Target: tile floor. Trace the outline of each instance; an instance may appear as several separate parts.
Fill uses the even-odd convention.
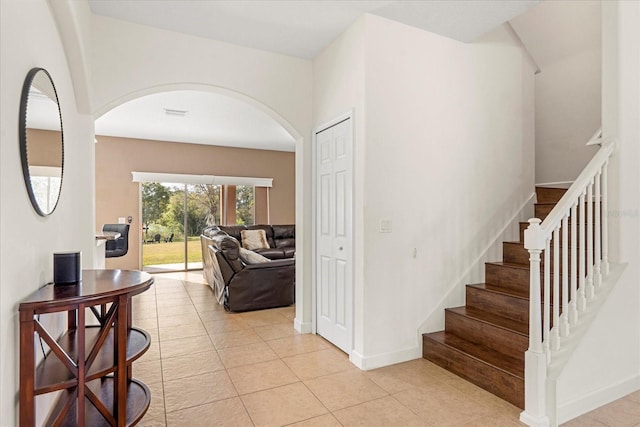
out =
[[[150,290],[134,298],[133,324],[147,330],[152,336],[151,349],[134,364],[134,376],[145,382],[152,392],[151,406],[139,425],[146,426],[404,426],[518,426],[519,409],[423,359],[365,372],[359,370],[349,362],[346,355],[318,336],[297,334],[292,326],[294,307],[243,313],[227,313],[218,305],[199,272],[155,275],[156,283]],[[640,391],[570,422],[569,426],[640,426]]]

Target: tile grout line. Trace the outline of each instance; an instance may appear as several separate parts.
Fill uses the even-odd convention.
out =
[[[162,350],[160,332],[159,318],[158,307],[158,298],[156,290],[157,286],[154,280],[155,309],[156,307],[156,317],[158,336],[158,350],[160,361],[160,373],[162,381],[163,405],[164,418],[165,426],[168,426],[168,421],[166,407],[166,397],[164,376],[164,372],[162,368]]]

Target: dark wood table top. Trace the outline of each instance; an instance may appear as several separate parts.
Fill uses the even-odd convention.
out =
[[[64,310],[73,305],[80,303],[85,303],[106,298],[114,298],[121,295],[135,295],[145,291],[153,284],[154,280],[150,274],[140,271],[116,269],[112,270],[82,270],[82,282],[71,285],[59,285],[49,284],[37,290],[20,303],[19,311],[50,310],[57,308]]]

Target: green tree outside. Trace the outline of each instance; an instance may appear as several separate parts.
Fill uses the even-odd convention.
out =
[[[255,205],[254,186],[236,186],[236,224],[241,224],[250,225],[254,224],[254,207]]]
[[[148,237],[149,228],[152,223],[159,222],[168,204],[171,196],[171,190],[160,183],[142,183],[142,221],[145,232],[145,237]]]

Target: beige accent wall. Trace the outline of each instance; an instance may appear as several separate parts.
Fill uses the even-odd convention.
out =
[[[101,228],[104,223],[117,223],[119,217],[132,216],[128,254],[123,257],[106,259],[106,268],[140,269],[140,239],[135,237],[141,235],[139,184],[132,182],[132,171],[147,172],[259,177],[273,178],[273,187],[269,190],[271,224],[295,224],[295,153],[202,145],[101,136],[97,136],[98,142],[95,146],[96,192],[96,227]],[[266,221],[266,213],[256,211],[256,218],[260,224]]]

